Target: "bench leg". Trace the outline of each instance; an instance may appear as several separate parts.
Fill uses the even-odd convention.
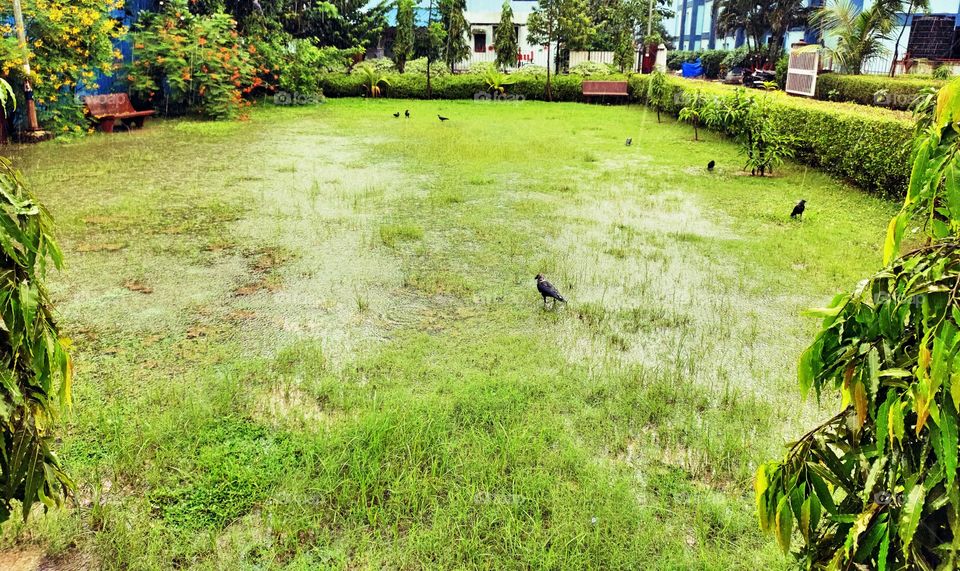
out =
[[[100,121],[99,126],[101,131],[105,133],[112,133],[114,129],[115,119],[104,119]]]
[[[146,117],[139,117],[134,120],[134,125],[138,128],[142,128],[144,124],[145,118]]]

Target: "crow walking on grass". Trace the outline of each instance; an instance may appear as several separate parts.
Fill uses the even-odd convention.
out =
[[[791,213],[791,218],[798,218],[802,220],[802,216],[805,210],[805,200],[801,199],[794,207]]]
[[[632,144],[632,138],[627,138],[626,141],[626,146],[631,146]]]
[[[543,298],[545,309],[547,306],[547,299],[550,298],[554,300],[553,304],[555,307],[556,301],[566,303],[566,301],[556,288],[549,282],[548,282],[542,274],[537,274],[535,278],[537,282],[537,287],[538,291]]]
[[[707,170],[711,172],[714,170],[716,164],[714,160],[710,160],[707,165]]]
[[[410,111],[407,109],[404,114],[405,114],[405,116],[408,120],[410,117]]]
[[[449,120],[449,118],[438,114],[438,117],[441,122],[444,122]]]
[[[399,118],[400,114],[399,110],[398,112],[397,112],[392,115],[396,118]]]

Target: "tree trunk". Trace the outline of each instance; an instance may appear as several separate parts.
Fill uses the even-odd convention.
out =
[[[548,37],[547,51],[548,59],[547,72],[546,93],[548,101],[552,101],[551,76],[551,65],[550,61],[551,55],[551,43]]]
[[[904,24],[901,29],[896,41],[889,75],[893,78],[895,75],[896,66],[900,42],[902,38],[914,6],[914,0],[911,0],[908,10],[905,17]]]

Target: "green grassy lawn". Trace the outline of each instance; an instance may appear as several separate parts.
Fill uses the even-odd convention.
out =
[[[11,550],[38,549],[57,562],[78,558],[116,569],[418,569],[422,568],[771,569],[788,565],[770,538],[760,535],[752,509],[752,476],[758,462],[781,456],[783,443],[836,404],[800,403],[794,362],[818,324],[798,314],[877,269],[883,230],[895,207],[798,165],[787,165],[772,178],[744,177],[736,146],[707,132],[694,144],[691,129],[637,108],[572,104],[333,100],[316,108],[258,108],[246,122],[151,121],[145,130],[19,149],[14,158],[57,220],[68,267],[50,280],[62,327],[76,344],[75,408],[65,416],[58,448],[79,489],[67,508],[3,527],[2,545]],[[533,278],[541,271],[570,299],[567,305],[545,312]],[[800,197],[809,203],[802,223],[787,216]],[[392,118],[408,107],[413,119]]]

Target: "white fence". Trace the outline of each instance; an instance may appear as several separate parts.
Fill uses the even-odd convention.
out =
[[[594,62],[604,64],[614,64],[614,52],[610,51],[570,51],[570,67],[586,62]],[[638,60],[639,52],[635,52],[634,55],[631,69],[636,69]]]
[[[496,59],[496,55],[495,51],[489,50],[485,52],[479,52],[471,51],[470,56],[466,59],[454,65],[454,71],[461,72],[469,70],[471,65],[479,63],[490,64],[495,63]],[[545,67],[547,64],[546,49],[541,46],[526,49],[526,51],[522,50],[518,53],[518,58],[519,66],[533,64]]]

